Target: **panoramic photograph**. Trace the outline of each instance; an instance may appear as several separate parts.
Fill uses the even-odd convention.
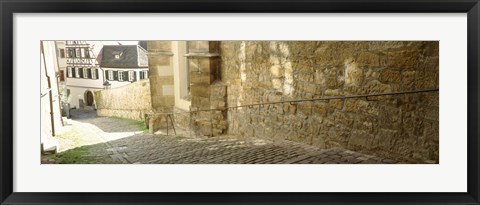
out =
[[[213,41],[111,40],[107,41],[60,40],[40,42],[40,87],[41,127],[40,134],[41,164],[439,164],[439,41]]]

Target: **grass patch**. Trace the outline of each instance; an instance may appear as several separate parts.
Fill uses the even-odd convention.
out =
[[[95,159],[95,158],[91,156],[86,156],[90,153],[86,147],[79,147],[60,153],[54,154],[52,157],[57,159],[57,163],[62,164],[84,164],[91,163],[96,160]]]
[[[136,120],[125,118],[113,116],[114,117],[110,117],[110,118],[117,119],[127,122],[129,124],[134,126],[138,128],[142,131],[144,132],[142,133],[148,133],[148,128],[146,126],[144,121]]]

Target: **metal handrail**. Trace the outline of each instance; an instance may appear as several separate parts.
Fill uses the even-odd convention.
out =
[[[427,89],[421,90],[407,91],[391,92],[385,93],[365,94],[361,95],[339,96],[335,96],[319,98],[308,99],[290,100],[280,101],[274,102],[258,103],[243,105],[226,107],[224,108],[205,109],[199,110],[192,110],[188,112],[194,113],[192,112],[213,111],[222,111],[237,108],[246,107],[250,107],[271,104],[289,103],[293,103],[309,101],[321,101],[325,100],[346,99],[354,98],[369,97],[373,97],[391,95],[407,94],[418,93],[431,92],[435,92],[439,91],[439,87],[435,89]]]

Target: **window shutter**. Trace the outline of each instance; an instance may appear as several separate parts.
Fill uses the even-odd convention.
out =
[[[105,79],[107,80],[111,79],[109,77],[109,71],[107,70],[105,70]]]
[[[70,68],[72,69],[72,77],[75,78],[76,78],[76,68],[72,67],[74,68]]]
[[[118,80],[118,71],[113,71],[113,80],[119,81]]]
[[[65,81],[64,70],[60,70],[60,75],[59,73],[60,77],[60,81],[62,82]]]
[[[71,76],[69,75],[70,71],[70,68],[68,66],[66,70],[67,70],[67,77]]]
[[[79,71],[79,78],[83,78],[84,77],[83,68],[79,68],[78,73]]]
[[[129,81],[129,75],[128,71],[124,71],[123,77],[124,81]]]
[[[65,58],[65,50],[64,49],[60,49],[60,56],[61,58]]]
[[[95,74],[96,78],[94,79],[99,79],[99,75],[97,74],[99,74],[98,69],[95,69],[95,72],[96,76]]]
[[[86,71],[88,72],[88,76],[86,76],[90,79],[92,79],[92,69],[90,68]]]
[[[138,72],[134,71],[133,74],[133,80],[134,82],[137,81],[137,77],[136,73]]]

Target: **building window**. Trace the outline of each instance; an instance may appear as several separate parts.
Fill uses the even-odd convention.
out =
[[[87,73],[83,72],[83,68],[78,68],[78,77],[81,78],[85,78],[83,76],[87,75],[85,74]]]
[[[74,76],[74,72],[72,68],[73,67],[67,67],[67,77],[72,78]]]
[[[82,48],[81,50],[80,48],[81,58],[85,58],[85,48]]]
[[[124,72],[119,71],[118,74],[118,81],[123,81],[123,74]]]
[[[129,73],[128,74],[128,78],[130,79],[127,79],[131,82],[132,82],[136,80],[136,75],[135,71],[128,71]]]
[[[67,48],[66,51],[66,57],[69,58],[73,57],[72,49],[71,48]]]
[[[85,68],[84,70],[85,76],[84,74],[84,78],[92,79],[92,69],[90,68]]]
[[[106,70],[106,76],[108,80],[112,81],[114,79],[113,75],[113,71],[112,70],[108,70],[107,72]]]
[[[149,78],[148,77],[148,71],[140,71],[140,80],[145,79]]]
[[[81,49],[80,48],[76,48],[75,51],[75,57],[79,58],[80,56],[81,58]]]
[[[90,58],[90,53],[88,48],[85,48],[85,56],[86,58]]]
[[[113,71],[113,80],[118,81],[119,80],[118,75],[118,71]]]
[[[98,74],[98,69],[94,68],[92,68],[91,75],[91,79],[99,79],[97,78]]]

